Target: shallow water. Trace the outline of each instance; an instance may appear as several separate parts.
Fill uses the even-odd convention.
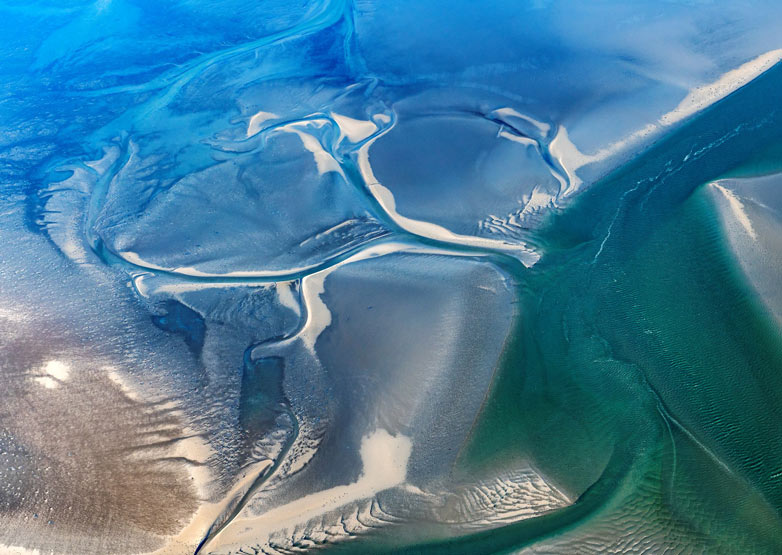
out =
[[[729,6],[685,2],[515,3],[327,1],[295,2],[101,0],[81,3],[0,2],[4,35],[0,68],[0,378],[5,399],[0,416],[0,553],[281,553],[323,551],[366,553],[522,553],[685,552],[774,553],[782,551],[782,389],[780,173],[782,56],[777,32],[782,10],[775,2]]]

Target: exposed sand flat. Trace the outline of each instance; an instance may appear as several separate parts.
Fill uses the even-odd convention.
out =
[[[56,355],[42,361],[35,337],[41,330],[39,325],[17,323],[14,334],[1,338],[2,362],[0,370],[5,392],[4,410],[0,418],[0,479],[5,484],[0,501],[0,544],[2,553],[71,553],[75,554],[132,553],[151,551],[163,544],[184,525],[196,509],[208,476],[205,465],[208,452],[196,433],[188,429],[175,403],[142,399],[120,378],[115,368],[49,333],[47,350]]]
[[[732,191],[725,188],[717,182],[709,184],[723,194],[728,203],[732,215],[741,226],[746,233],[754,240],[758,239],[757,233],[754,229],[745,209],[744,205],[740,198]]]
[[[779,191],[782,186],[782,175],[776,174],[764,177],[722,180],[710,184],[708,188],[723,223],[729,246],[739,265],[765,305],[782,327],[782,291],[779,286],[779,280],[782,273],[782,202]]]
[[[217,545],[224,549],[228,547],[239,548],[246,545],[265,544],[276,533],[292,530],[319,516],[324,516],[335,509],[363,499],[368,499],[379,492],[404,482],[407,472],[406,468],[412,447],[410,439],[402,435],[394,436],[381,428],[364,438],[361,445],[362,473],[357,482],[313,493],[276,508],[257,517],[236,519],[206,546]]]

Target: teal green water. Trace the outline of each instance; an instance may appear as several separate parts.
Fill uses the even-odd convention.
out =
[[[488,468],[496,461],[527,460],[578,501],[572,507],[549,515],[458,540],[440,536],[435,525],[421,524],[420,529],[375,537],[374,547],[379,551],[414,553],[496,553],[528,547],[558,552],[661,551],[666,548],[714,553],[782,553],[782,341],[777,328],[736,267],[718,220],[702,186],[721,175],[774,164],[774,146],[782,140],[782,118],[778,112],[782,69],[779,65],[758,80],[738,91],[603,181],[553,219],[538,239],[546,255],[531,271],[517,270],[519,301],[515,332],[506,346],[503,364],[460,465],[465,474]]]

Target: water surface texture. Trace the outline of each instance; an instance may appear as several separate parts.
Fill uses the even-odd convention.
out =
[[[283,554],[324,552],[366,554],[781,553],[782,547],[782,5],[778,2],[638,1],[230,0],[0,0],[0,554]]]

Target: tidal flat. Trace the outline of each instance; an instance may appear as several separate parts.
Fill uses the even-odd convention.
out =
[[[444,2],[437,0],[176,0],[18,1],[0,1],[0,394],[0,555],[348,553],[365,554],[781,553],[782,536],[782,11],[778,2]]]

